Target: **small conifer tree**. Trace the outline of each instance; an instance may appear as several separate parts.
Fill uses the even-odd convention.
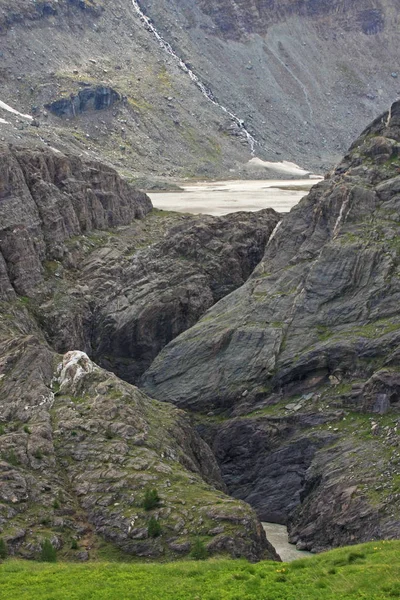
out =
[[[208,551],[204,543],[200,538],[196,538],[194,542],[193,547],[191,553],[191,557],[196,560],[205,560],[208,556]]]
[[[146,511],[148,511],[158,507],[159,505],[161,500],[156,489],[146,489],[145,494],[143,502],[143,506]]]
[[[7,545],[4,539],[2,538],[0,538],[0,559],[4,559],[7,557],[8,553]]]
[[[153,517],[151,517],[148,524],[148,535],[153,538],[158,537],[161,533],[161,526],[159,522]]]
[[[44,562],[56,562],[57,558],[56,554],[56,550],[53,545],[49,539],[45,539],[42,544],[41,555],[40,559]]]

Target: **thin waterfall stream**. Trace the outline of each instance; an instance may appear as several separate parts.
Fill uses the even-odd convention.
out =
[[[132,4],[135,11],[138,15],[143,25],[156,39],[163,50],[168,54],[173,57],[182,71],[187,74],[201,92],[205,98],[221,110],[235,122],[246,138],[250,148],[251,154],[255,156],[255,147],[258,142],[256,140],[245,127],[244,121],[219,102],[215,97],[211,90],[206,86],[185,62],[173,49],[171,45],[165,40],[155,27],[150,18],[145,15],[137,0],[132,0]]]

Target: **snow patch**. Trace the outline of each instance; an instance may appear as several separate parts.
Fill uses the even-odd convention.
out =
[[[304,176],[311,175],[311,173],[292,162],[286,161],[275,162],[271,161],[264,161],[259,158],[255,157],[248,162],[249,167],[270,169],[288,175],[300,176]]]
[[[267,243],[267,247],[268,247],[276,235],[276,234],[280,227],[282,223],[282,220],[278,222],[271,234]]]
[[[17,115],[21,117],[25,118],[29,120],[33,120],[33,117],[30,115],[25,114],[21,113],[5,103],[0,100],[0,107],[9,112]]]

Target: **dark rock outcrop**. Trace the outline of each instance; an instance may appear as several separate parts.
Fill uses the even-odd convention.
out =
[[[329,416],[319,415],[312,420],[301,416],[237,419],[230,420],[225,424],[210,430],[201,431],[210,444],[221,470],[222,476],[229,492],[236,498],[244,499],[255,508],[261,521],[286,524],[289,516],[299,504],[304,485],[306,473],[315,457],[316,451],[332,442],[332,435],[323,432],[312,437],[303,432],[309,428],[312,421],[314,425],[329,422]]]
[[[272,24],[281,22],[293,16],[315,20],[326,20],[334,16],[335,20],[346,19],[347,30],[352,29],[362,32],[367,35],[376,34],[383,30],[385,25],[384,12],[385,6],[383,1],[377,2],[375,8],[370,8],[367,2],[357,2],[353,0],[284,0],[279,3],[279,8],[274,0],[205,0],[200,0],[201,9],[212,18],[220,33],[228,37],[236,39],[250,33],[264,33]]]
[[[3,0],[0,15],[0,31],[6,31],[14,25],[45,19],[56,16],[64,17],[68,15],[71,7],[77,8],[81,11],[89,14],[93,17],[99,17],[103,10],[102,5],[94,0],[37,0],[34,2],[25,2],[22,0],[17,0],[12,2],[8,0]]]
[[[283,460],[279,478],[289,477],[290,467],[283,454],[297,455],[299,477],[288,497],[301,499],[301,506],[290,516],[290,502],[282,504],[282,512],[288,515],[293,538],[303,547],[316,549],[379,537],[397,537],[400,532],[400,522],[396,504],[398,500],[398,384],[400,329],[398,302],[400,288],[398,275],[399,249],[397,241],[400,161],[400,101],[368,128],[352,147],[339,166],[285,217],[269,242],[263,259],[246,284],[219,302],[192,328],[171,342],[158,356],[143,378],[144,389],[156,397],[164,396],[177,405],[204,414],[222,413],[226,416],[255,415],[333,415],[333,424],[310,424],[306,433],[297,424],[297,434],[288,436],[281,449]],[[252,497],[261,514],[272,514],[274,504],[260,498],[257,491],[265,485],[269,492],[268,479],[274,477],[277,464],[273,433],[268,431],[261,434],[248,423],[237,422],[221,425],[221,437],[213,433],[231,493],[248,499]],[[257,451],[235,455],[236,435],[223,437],[230,428],[235,432],[248,428],[261,442]],[[321,430],[338,433],[334,451],[319,447],[318,437]],[[254,474],[253,487],[235,469],[235,461]],[[354,490],[341,505],[339,520],[336,504],[349,487]],[[313,449],[304,462],[300,445],[303,438],[305,447]],[[334,456],[335,470],[325,471],[329,456]],[[373,446],[375,461],[366,467]]]
[[[117,102],[121,101],[121,95],[110,87],[102,86],[95,87],[87,87],[76,94],[72,94],[67,98],[62,98],[44,106],[58,117],[75,117],[81,113],[90,110],[103,110],[110,107]]]

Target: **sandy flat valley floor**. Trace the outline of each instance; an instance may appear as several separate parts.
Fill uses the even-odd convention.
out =
[[[289,212],[319,179],[300,180],[248,180],[212,182],[183,185],[183,192],[158,192],[149,194],[154,206],[158,209],[199,214],[203,213],[217,216],[239,211],[256,211],[270,207],[280,212]]]

